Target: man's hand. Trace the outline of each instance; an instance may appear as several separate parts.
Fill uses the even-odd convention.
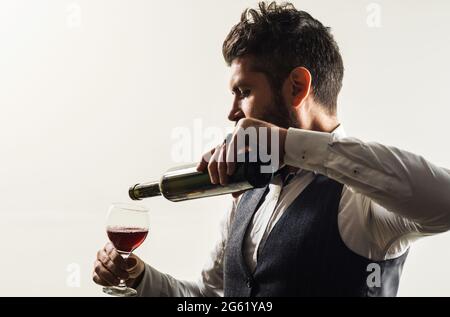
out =
[[[110,242],[108,242],[103,249],[98,251],[96,260],[94,264],[93,281],[97,284],[104,286],[117,286],[121,279],[125,280],[127,286],[134,287],[139,284],[142,278],[145,266],[144,262],[138,257],[132,254],[127,260],[123,259],[121,256]]]
[[[262,151],[271,156],[273,161],[278,161],[278,167],[282,165],[284,157],[285,151],[284,147],[287,133],[287,130],[266,122],[260,120],[249,118],[245,118],[238,121],[230,138],[225,142],[203,155],[201,162],[197,166],[197,170],[203,172],[208,171],[212,183],[224,185],[228,184],[228,176],[233,175],[238,157],[247,152],[249,153],[255,151],[258,155]],[[256,138],[247,142],[243,142],[244,135],[252,129],[256,132]]]

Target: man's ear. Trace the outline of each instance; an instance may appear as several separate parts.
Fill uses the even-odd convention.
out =
[[[311,88],[312,78],[311,74],[307,68],[303,67],[297,67],[292,70],[289,76],[288,81],[292,88],[291,89],[292,94],[291,98],[293,107],[297,107],[300,106],[304,100],[308,97]]]

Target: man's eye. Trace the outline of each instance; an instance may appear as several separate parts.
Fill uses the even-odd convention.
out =
[[[245,98],[249,96],[251,92],[251,90],[249,89],[241,89],[237,88],[233,90],[232,91],[232,95],[237,95],[238,98]]]
[[[250,90],[248,89],[244,89],[246,90],[241,91],[240,96],[244,98],[249,96],[250,94]]]

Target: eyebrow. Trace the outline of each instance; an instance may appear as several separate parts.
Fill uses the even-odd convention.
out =
[[[230,82],[230,88],[232,92],[236,92],[237,91],[239,87],[250,87],[250,84],[244,80],[240,78],[233,83],[231,84]]]

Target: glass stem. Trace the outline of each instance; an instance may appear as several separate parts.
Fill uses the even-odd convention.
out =
[[[127,260],[131,253],[118,251],[119,253],[125,261],[126,263],[127,261]],[[125,282],[125,280],[121,279],[120,280],[119,285],[116,287],[124,289],[128,287],[127,286]]]

